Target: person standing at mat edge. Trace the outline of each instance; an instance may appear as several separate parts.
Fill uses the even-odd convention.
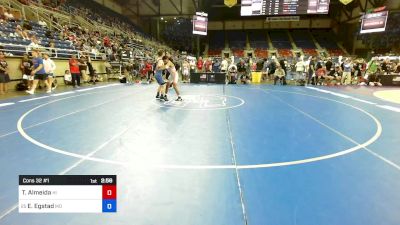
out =
[[[35,77],[34,78],[32,86],[30,90],[26,91],[28,93],[32,95],[34,94],[39,81],[40,80],[44,81],[45,84],[47,88],[47,90],[51,90],[50,89],[47,79],[47,74],[46,74],[43,62],[43,60],[40,56],[40,53],[38,49],[36,49],[32,51],[32,55],[33,69],[31,72],[31,75]]]
[[[54,72],[56,68],[56,66],[54,62],[49,56],[50,53],[46,52],[44,52],[43,55],[44,59],[43,60],[44,69],[45,69],[47,75],[48,89],[46,93],[51,93],[52,89],[52,85],[55,78]],[[55,87],[54,88],[55,90]]]
[[[162,59],[165,54],[164,51],[160,50],[158,52],[158,56],[156,60],[155,76],[156,80],[159,85],[157,92],[156,99],[165,100],[163,101],[168,101],[168,99],[165,95],[165,85],[166,83],[163,78],[163,70],[165,70],[165,66],[163,61]]]
[[[6,93],[7,93],[7,84],[10,80],[8,72],[8,65],[5,59],[5,56],[3,52],[0,52],[0,94],[2,95]]]
[[[70,70],[72,78],[72,84],[74,87],[75,88],[80,87],[80,75],[79,64],[78,60],[77,60],[75,55],[72,55],[70,60],[69,61]]]

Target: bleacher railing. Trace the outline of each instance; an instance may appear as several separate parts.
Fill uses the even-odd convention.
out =
[[[104,53],[95,53],[84,51],[68,49],[53,48],[47,47],[42,47],[24,46],[12,44],[4,44],[0,43],[3,47],[2,51],[6,53],[10,53],[14,56],[22,56],[23,54],[27,54],[31,53],[33,49],[38,49],[42,52],[46,52],[49,53],[51,58],[67,59],[71,58],[72,55],[76,55],[78,59],[82,57],[80,56],[89,56],[93,59],[98,60],[103,60],[108,58],[106,54]]]

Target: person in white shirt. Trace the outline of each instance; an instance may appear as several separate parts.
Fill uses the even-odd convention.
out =
[[[195,73],[196,71],[196,61],[194,59],[190,59],[189,63],[190,67],[190,73]]]
[[[303,74],[305,71],[305,62],[303,61],[303,57],[301,56],[299,61],[297,62],[295,66],[296,68],[297,79],[301,79],[304,78]]]
[[[56,68],[56,66],[53,60],[51,58],[50,60],[49,54],[48,52],[44,52],[43,55],[44,59],[43,60],[43,64],[46,74],[48,74],[47,79],[48,84],[48,88],[47,93],[52,93],[50,92],[56,88],[57,87],[52,88],[52,85],[55,77],[54,72]]]
[[[190,67],[190,65],[188,61],[186,60],[188,59],[185,59],[182,64],[182,69],[183,81],[185,82],[189,81]]]
[[[31,39],[31,43],[29,44],[27,49],[29,50],[27,51],[31,51],[33,49],[37,49],[41,47],[39,44],[39,42],[37,38],[36,37],[32,37]]]
[[[13,14],[9,11],[11,10],[6,10],[6,12],[4,12],[4,15],[7,20],[13,20],[14,18]]]
[[[231,85],[232,84],[236,83],[237,75],[237,67],[234,62],[235,61],[232,61],[228,68],[228,81]]]
[[[47,23],[44,21],[39,21],[38,24],[43,27],[47,27]]]
[[[64,76],[64,81],[65,85],[72,85],[72,76],[69,70],[66,70]]]
[[[228,69],[228,62],[226,58],[224,58],[221,63],[221,72],[226,73]]]

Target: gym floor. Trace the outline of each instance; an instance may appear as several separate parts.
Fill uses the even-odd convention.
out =
[[[171,90],[169,103],[155,100],[156,85],[136,85],[108,84],[107,85],[62,91],[52,95],[41,94],[0,100],[0,167],[2,183],[0,187],[0,225],[96,224],[173,225],[394,225],[400,224],[400,108],[398,88],[346,87],[339,88],[319,86],[307,87],[260,85],[181,85],[184,102],[175,102],[175,93]],[[118,178],[117,213],[103,214],[18,214],[18,178],[19,174],[116,174]]]

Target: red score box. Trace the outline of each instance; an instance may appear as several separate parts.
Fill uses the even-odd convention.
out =
[[[116,199],[117,195],[116,185],[102,185],[102,198],[105,199]]]

